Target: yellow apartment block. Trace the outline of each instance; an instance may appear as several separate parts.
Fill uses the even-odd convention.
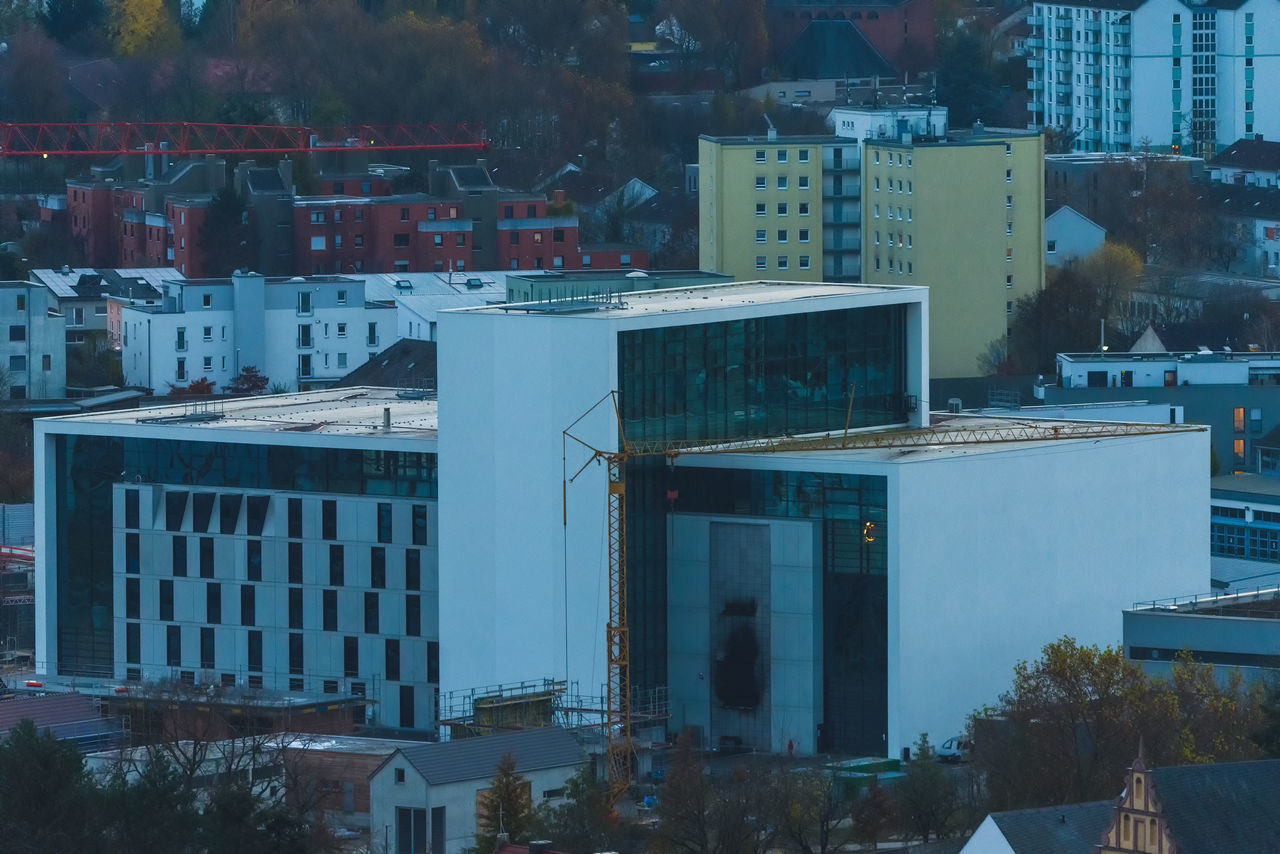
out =
[[[699,139],[699,265],[702,270],[728,274],[739,280],[762,278],[784,281],[814,281],[822,278],[823,244],[823,145],[834,138],[825,136],[700,137]]]
[[[991,342],[1006,335],[1016,300],[1044,287],[1044,138],[1036,132],[979,129],[955,141],[906,143],[867,139],[862,151],[862,277],[865,282],[930,286],[930,376],[936,378],[980,376],[979,357]]]

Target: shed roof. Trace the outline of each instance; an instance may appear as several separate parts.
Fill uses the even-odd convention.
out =
[[[587,760],[584,751],[570,731],[557,727],[546,727],[438,743],[426,743],[397,751],[432,785],[491,778],[502,759],[509,754],[515,758],[517,773],[553,768],[576,766]]]
[[[1015,854],[1059,854],[1063,852],[1090,852],[1101,839],[1114,817],[1115,803],[1112,799],[1088,803],[995,813],[990,816]]]

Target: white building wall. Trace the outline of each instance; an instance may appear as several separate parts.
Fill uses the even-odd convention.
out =
[[[1044,645],[1067,634],[1083,644],[1115,645],[1121,643],[1121,612],[1135,601],[1167,595],[1168,591],[1206,589],[1209,579],[1208,532],[1208,431],[1158,436],[1115,438],[952,457],[901,466],[896,489],[890,484],[890,526],[898,529],[890,548],[890,629],[889,726],[890,756],[925,732],[937,743],[961,731],[969,714],[996,699],[1009,687],[1017,661],[1035,659]]]
[[[1070,207],[1062,207],[1045,220],[1046,266],[1062,267],[1087,257],[1102,248],[1105,242],[1106,230]]]
[[[979,827],[961,849],[961,854],[1017,854],[991,817],[987,816]]]

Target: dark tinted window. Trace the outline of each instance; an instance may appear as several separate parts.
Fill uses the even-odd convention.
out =
[[[289,633],[289,673],[295,675],[301,675],[304,670],[303,643],[303,635],[300,633]]]
[[[387,639],[385,642],[385,678],[388,680],[400,680],[400,641],[397,639]]]
[[[255,593],[256,589],[254,585],[245,584],[240,586],[241,625],[246,626],[254,626],[256,623],[256,597]]]
[[[326,540],[337,540],[337,504],[336,500],[324,500],[322,504],[322,538]]]
[[[344,638],[344,677],[355,677],[359,676],[359,637],[349,636]]]
[[[221,623],[222,615],[222,603],[221,584],[214,582],[206,584],[206,622],[216,625]]]
[[[405,634],[408,636],[420,636],[421,632],[421,596],[412,594],[406,596],[405,605],[406,609],[405,614]]]
[[[201,627],[200,632],[200,667],[204,669],[212,669],[216,667],[215,660],[215,642],[214,629],[207,627]]]
[[[392,507],[391,503],[379,503],[377,506],[377,538],[379,543],[389,543],[393,541]]]
[[[132,664],[140,664],[140,624],[135,622],[126,623],[126,662]]]
[[[364,595],[364,629],[366,633],[373,634],[377,634],[379,630],[379,597],[377,593],[373,592],[366,592]]]
[[[291,587],[288,594],[289,620],[289,627],[292,629],[303,629],[303,592],[302,588],[296,587]]]
[[[427,545],[427,509],[426,505],[413,505],[412,510],[412,541],[414,545]]]
[[[181,629],[177,626],[166,626],[166,660],[167,666],[174,667],[181,666]]]
[[[329,548],[329,560],[330,578],[329,582],[331,586],[342,586],[344,583],[345,571],[345,554],[344,547],[340,545],[331,545]]]
[[[202,537],[199,542],[200,570],[200,576],[203,578],[210,578],[214,577],[214,540],[210,537]]]
[[[160,580],[159,584],[158,611],[158,618],[161,620],[173,620],[173,591],[174,589],[172,580]]]
[[[262,649],[263,633],[260,631],[249,631],[247,641],[247,670],[255,672],[261,672],[263,668],[262,663],[263,658]],[[249,684],[253,685],[253,680],[251,679]]]
[[[248,536],[262,536],[269,507],[270,496],[260,495],[252,495],[247,498],[247,523],[246,528]]]
[[[408,590],[421,590],[421,553],[417,550],[407,550],[406,554],[405,577],[405,588]]]
[[[372,547],[370,555],[370,586],[376,588],[386,588],[386,549],[382,547]]]
[[[216,494],[208,491],[194,494],[193,503],[193,531],[201,533],[208,533]]]
[[[139,527],[140,505],[140,500],[139,491],[135,489],[127,489],[125,492],[125,527],[135,529]]]
[[[427,682],[435,684],[439,684],[439,643],[435,641],[429,641],[427,645]]]
[[[187,574],[187,564],[188,554],[186,537],[180,536],[175,536],[172,540],[172,575],[184,578]]]
[[[262,581],[262,551],[263,545],[260,540],[251,540],[247,542],[247,578],[251,581]]]
[[[140,619],[140,579],[126,579],[125,591],[126,611],[125,615],[127,619]]]
[[[225,534],[234,534],[237,530],[239,517],[243,499],[242,495],[235,493],[225,493],[220,496],[220,533]]]
[[[323,630],[328,631],[337,631],[338,616],[337,591],[332,589],[325,589],[322,595],[322,621]]]
[[[302,498],[288,498],[288,537],[293,538],[302,538]]]
[[[299,584],[303,583],[303,548],[302,543],[290,542],[288,545],[288,563],[289,583],[294,584]]]
[[[136,533],[127,533],[125,536],[125,569],[126,573],[137,574],[140,570],[140,535]]]
[[[188,495],[187,491],[168,491],[165,495],[166,519],[166,530],[171,531],[181,531],[186,509]]]

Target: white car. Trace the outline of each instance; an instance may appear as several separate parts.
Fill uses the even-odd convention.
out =
[[[937,750],[936,754],[938,761],[954,763],[968,762],[970,758],[971,742],[966,736],[956,736],[946,740]]]

